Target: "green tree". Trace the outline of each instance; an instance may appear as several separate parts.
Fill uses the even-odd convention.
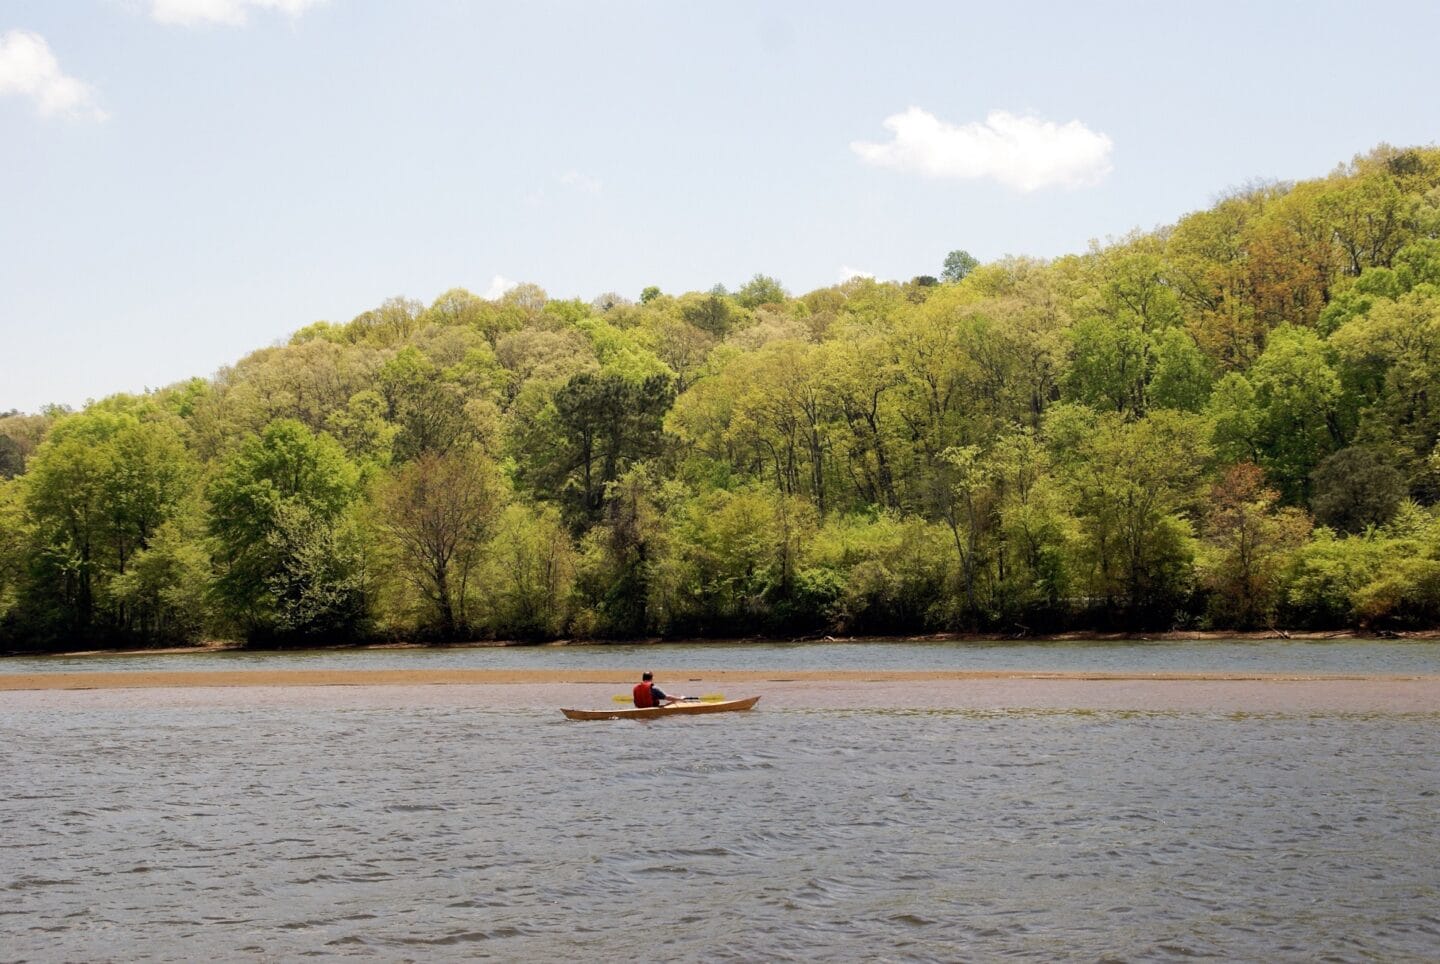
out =
[[[1000,438],[988,454],[997,505],[995,607],[999,616],[1011,624],[1053,626],[1065,617],[1062,611],[1070,583],[1069,556],[1077,536],[1066,493],[1057,477],[1050,453],[1034,431],[1028,429]]]
[[[463,328],[475,331],[492,344],[507,332],[518,330],[527,323],[528,314],[521,306],[511,303],[499,303],[484,299],[462,288],[454,288],[442,293],[420,317],[420,324]]]
[[[1415,480],[1423,471],[1422,466],[1440,433],[1440,364],[1440,287],[1424,284],[1393,299],[1379,297],[1367,311],[1346,321],[1329,339],[1329,345],[1339,356],[1337,364],[1344,385],[1359,414],[1358,440],[1389,449],[1403,474]]]
[[[1314,538],[1297,552],[1289,574],[1286,597],[1290,616],[1297,624],[1328,627],[1341,625],[1418,627],[1434,625],[1440,614],[1440,564],[1436,551],[1440,529],[1434,512],[1411,503],[1403,505],[1387,525],[1366,530],[1362,535],[1341,536],[1327,528],[1317,529]]]
[[[1223,455],[1234,460],[1252,460],[1261,466],[1289,503],[1304,503],[1309,495],[1311,474],[1322,459],[1345,443],[1342,385],[1328,358],[1325,346],[1313,331],[1283,325],[1275,330],[1266,349],[1247,374],[1230,373],[1217,384],[1209,406],[1216,428],[1214,437]]]
[[[706,365],[717,343],[714,336],[670,313],[646,313],[635,333],[635,340],[674,374],[677,394],[682,393],[692,384],[706,373]]]
[[[392,444],[395,461],[402,462],[427,454],[443,454],[458,446],[464,446],[475,439],[474,426],[467,415],[466,396],[463,388],[442,379],[434,364],[417,348],[410,346],[403,349],[382,367],[379,373],[381,391],[386,401],[388,419],[398,427]]]
[[[1142,415],[1150,406],[1175,407],[1155,401],[1153,382],[1159,378],[1162,395],[1180,388],[1203,367],[1203,356],[1187,357],[1187,349],[1193,349],[1193,341],[1178,330],[1182,317],[1180,300],[1165,277],[1165,266],[1156,240],[1137,236],[1120,245],[1092,252],[1084,263],[1083,285],[1072,309],[1079,317],[1068,333],[1073,344],[1071,365],[1065,379],[1068,397],[1098,408]]]
[[[595,631],[608,636],[635,637],[657,628],[652,598],[654,570],[666,540],[664,520],[658,501],[658,483],[644,464],[636,465],[608,486],[602,520],[589,531],[577,583],[593,614]]]
[[[1066,396],[1076,401],[1101,409],[1143,415],[1147,405],[1147,389],[1155,364],[1152,338],[1138,327],[1117,324],[1107,319],[1095,317],[1076,322],[1069,333],[1074,345],[1070,367],[1066,377]]]
[[[288,418],[297,419],[313,431],[321,430],[330,414],[358,392],[371,388],[384,351],[368,340],[358,345],[319,339],[257,351],[217,375],[213,391],[198,394],[181,406],[193,409],[187,421],[196,437],[196,453],[206,459],[231,450],[236,439],[257,432],[274,419]]]
[[[38,540],[31,562],[32,602],[51,611],[34,614],[62,631],[91,641],[122,637],[133,629],[128,612],[106,595],[110,581],[126,572],[136,555],[146,549],[158,529],[179,512],[195,472],[175,428],[165,420],[142,420],[134,414],[96,410],[62,419],[36,452],[24,477],[23,506]]]
[[[0,640],[15,642],[7,631],[13,622],[17,598],[25,568],[25,557],[32,538],[25,520],[21,502],[21,486],[17,483],[0,480]]]
[[[806,496],[823,516],[827,509],[830,449],[827,427],[828,407],[825,370],[817,348],[792,340],[781,340],[735,358],[733,368],[706,389],[711,389],[722,407],[707,427],[719,435],[700,436],[700,442],[726,455],[734,468],[744,475],[768,477],[782,494]],[[683,422],[676,425],[684,433]]]
[[[753,309],[766,304],[783,304],[789,297],[788,293],[777,279],[757,273],[752,279],[740,287],[735,296],[735,301],[743,307]]]
[[[504,509],[497,522],[496,533],[485,555],[480,583],[488,623],[493,634],[518,638],[548,638],[564,633],[571,624],[576,559],[573,545],[556,509],[515,504]]]
[[[883,512],[831,516],[807,542],[805,560],[797,576],[812,596],[831,595],[826,612],[833,630],[845,633],[923,631],[944,628],[948,623],[947,601],[951,596],[954,553],[951,534],[945,525],[925,520],[918,516]]]
[[[19,443],[7,435],[0,435],[0,479],[10,479],[24,472],[24,458]]]
[[[742,632],[754,626],[777,628],[816,617],[813,606],[801,596],[801,566],[818,520],[814,508],[802,498],[782,493],[771,485],[757,484],[730,491],[716,489],[682,501],[672,511],[671,534],[658,568],[669,567],[670,580],[661,582],[663,606],[671,626],[691,632]]]
[[[428,453],[405,465],[382,485],[379,498],[380,526],[389,539],[403,577],[417,589],[433,613],[433,628],[443,639],[453,638],[470,627],[467,603],[469,588],[502,503],[500,483],[494,468],[473,452],[453,452],[443,455]]]
[[[966,251],[958,249],[948,253],[943,262],[942,269],[942,278],[949,283],[958,283],[971,273],[979,265],[979,261]]]
[[[346,326],[346,334],[351,341],[361,341],[383,346],[394,345],[404,341],[417,330],[425,307],[419,302],[399,297],[391,297],[376,308],[359,315]]]
[[[683,296],[679,301],[681,317],[690,324],[716,338],[724,338],[742,322],[743,313],[723,292],[704,295],[694,294]]]
[[[1189,593],[1195,544],[1193,519],[1210,456],[1209,425],[1203,418],[1165,409],[1133,422],[1113,413],[1095,418],[1092,431],[1080,440],[1077,452],[1066,455],[1061,449],[1069,427],[1060,420],[1046,426],[1054,457],[1063,461],[1077,520],[1080,559],[1090,598],[1102,600],[1109,616],[1137,626],[1168,624]]]
[[[1396,179],[1389,171],[1374,170],[1338,175],[1329,179],[1318,202],[1319,215],[1332,232],[1344,255],[1344,271],[1358,277],[1366,267],[1389,267],[1395,255],[1411,237],[1409,229],[1415,199],[1402,192]]]
[[[1311,507],[1319,523],[1340,531],[1355,533],[1389,522],[1407,494],[1403,476],[1384,456],[1384,452],[1359,446],[1352,446],[1335,452],[1319,463],[1312,476]]]
[[[210,601],[210,559],[199,539],[188,530],[190,523],[188,519],[183,523],[174,520],[163,523],[146,546],[136,553],[128,570],[114,578],[108,589],[109,598],[124,609],[137,636],[156,644],[175,645],[194,643],[200,639],[213,618]]]
[[[1256,309],[1247,272],[1245,237],[1250,222],[1258,217],[1274,188],[1261,188],[1234,194],[1208,210],[1186,216],[1169,231],[1164,242],[1165,279],[1178,296],[1186,326],[1202,350],[1222,373],[1246,367],[1265,346],[1266,326]]]
[[[378,391],[366,390],[352,395],[344,408],[332,411],[326,419],[326,430],[342,443],[348,455],[357,462],[383,465],[389,462],[397,428],[386,419],[387,404],[385,399]]]
[[[209,527],[218,548],[217,596],[225,613],[251,640],[295,641],[329,637],[345,638],[362,630],[366,617],[364,549],[348,516],[358,494],[358,474],[337,442],[326,434],[314,434],[294,420],[280,420],[268,425],[262,434],[245,440],[220,467],[208,490],[210,506]]]
[[[1200,567],[1200,580],[1210,592],[1210,615],[1220,625],[1239,628],[1273,625],[1283,589],[1283,576],[1296,550],[1305,544],[1312,526],[1302,509],[1278,507],[1279,492],[1265,486],[1262,469],[1248,462],[1232,466],[1211,490],[1204,526],[1205,544]]]
[[[950,530],[958,562],[959,594],[963,599],[960,616],[973,630],[990,617],[989,599],[981,596],[982,582],[989,569],[990,537],[997,522],[993,470],[976,446],[951,447],[942,453],[942,469],[936,482],[937,496],[935,503],[938,514]]]
[[[664,417],[674,398],[672,380],[666,375],[652,375],[637,383],[615,374],[585,372],[571,378],[554,393],[551,414],[538,422],[542,431],[528,440],[520,471],[521,480],[565,504],[575,520],[597,521],[605,502],[606,488],[637,462],[659,455],[663,444],[662,429]]]
[[[1179,329],[1169,329],[1158,335],[1154,349],[1155,365],[1148,389],[1148,404],[1154,408],[1169,408],[1198,413],[1204,409],[1211,393],[1213,379],[1208,361],[1188,333]]]
[[[861,503],[896,508],[901,502],[895,476],[895,448],[901,444],[902,430],[893,415],[892,397],[903,377],[884,338],[857,336],[828,342],[820,350],[819,365],[829,374],[825,381],[830,406],[838,424],[831,434]]]

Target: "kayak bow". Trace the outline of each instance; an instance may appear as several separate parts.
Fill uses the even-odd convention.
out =
[[[603,720],[627,718],[647,718],[671,715],[690,715],[749,710],[759,701],[760,696],[743,699],[714,702],[681,702],[659,707],[598,710],[561,709],[565,717],[572,720]]]

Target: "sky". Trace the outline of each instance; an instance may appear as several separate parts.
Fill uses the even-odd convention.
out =
[[[562,298],[735,287],[762,272],[799,294],[860,273],[891,280],[939,273],[946,253],[959,247],[986,261],[1009,254],[1052,257],[1172,222],[1242,184],[1318,177],[1380,143],[1415,145],[1440,142],[1440,3],[1389,2],[1360,17],[1353,3],[1212,0],[1202,3],[749,2],[475,2],[448,0],[0,0],[0,411],[69,404],[206,375],[317,320],[345,321],[395,295],[428,301],[456,285],[489,297],[524,281]]]

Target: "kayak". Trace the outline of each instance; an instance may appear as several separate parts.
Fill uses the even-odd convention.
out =
[[[566,718],[573,720],[603,720],[629,718],[647,718],[672,715],[692,715],[750,710],[761,698],[756,696],[742,699],[713,702],[679,702],[660,707],[638,708],[619,708],[604,710],[561,709]]]

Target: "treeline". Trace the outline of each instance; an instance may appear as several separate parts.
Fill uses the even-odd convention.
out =
[[[395,298],[345,324],[317,323],[215,375],[70,411],[0,417],[0,644],[11,649],[175,643],[225,636],[271,646],[354,640],[973,630],[1440,626],[1440,150],[1380,148],[1320,180],[1246,188],[1171,226],[1049,262],[1014,257],[986,265],[953,251],[942,275],[889,284],[861,279],[795,296],[763,274],[736,290],[556,301],[531,284],[490,301],[456,288],[428,305]]]

